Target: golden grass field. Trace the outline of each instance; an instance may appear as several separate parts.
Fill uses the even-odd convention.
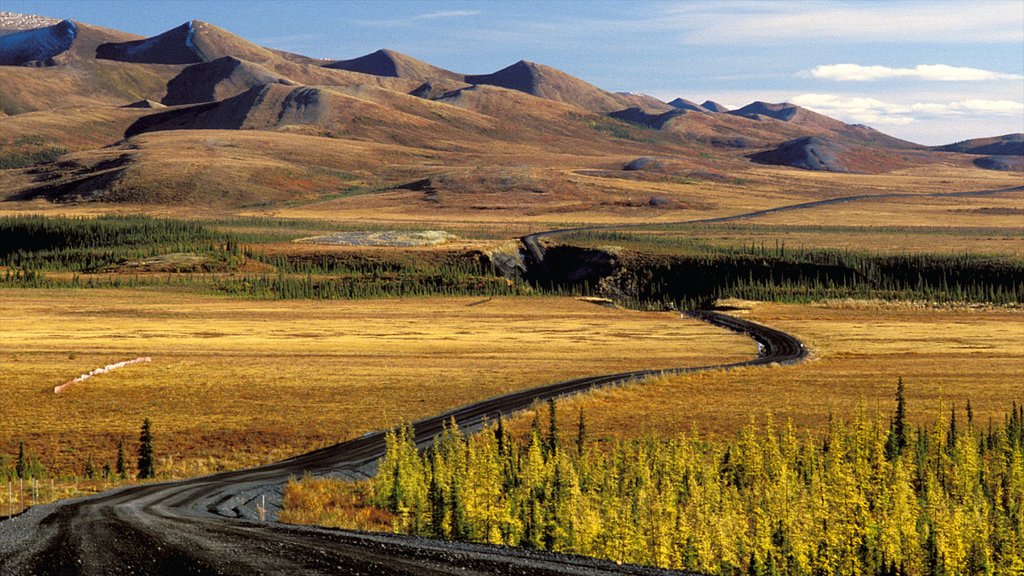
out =
[[[32,213],[92,216],[111,213],[145,213],[157,216],[205,219],[244,216],[309,219],[336,223],[340,226],[409,227],[449,231],[466,240],[452,242],[447,248],[487,249],[493,243],[541,230],[595,224],[667,223],[737,214],[755,210],[857,194],[924,193],[1002,189],[1021,185],[1020,174],[941,164],[901,170],[881,175],[829,173],[753,165],[743,168],[730,167],[724,173],[736,180],[673,179],[646,181],[584,175],[572,162],[611,169],[629,159],[601,156],[583,158],[554,155],[545,158],[511,155],[497,159],[484,154],[465,160],[473,165],[449,165],[445,177],[458,187],[503,174],[553,187],[544,194],[520,191],[472,193],[460,189],[439,192],[440,203],[423,202],[423,193],[406,190],[389,190],[344,198],[245,208],[95,203],[3,202],[0,215]],[[925,252],[998,254],[1020,257],[1024,254],[1024,193],[1012,192],[980,197],[910,198],[868,200],[772,214],[732,223],[653,233],[691,237],[717,244],[740,246],[760,242],[772,248],[778,240],[790,248],[833,248],[892,253]],[[355,143],[322,152],[333,163],[348,154],[366,155]],[[668,209],[649,207],[645,201],[655,195],[676,202]],[[202,148],[211,140],[181,137],[178,145]],[[285,247],[261,246],[262,251],[299,251],[290,243]],[[570,193],[550,179],[560,171]],[[372,152],[389,153],[382,145],[367,145]],[[255,139],[271,137],[257,134],[246,137]]]
[[[714,364],[749,358],[756,350],[748,339],[674,314],[615,310],[570,298],[498,298],[476,304],[473,298],[435,298],[362,301],[310,301],[258,302],[145,290],[4,290],[0,296],[0,372],[4,373],[0,412],[4,415],[0,451],[13,457],[21,440],[58,474],[81,474],[86,458],[113,465],[118,438],[124,436],[133,447],[142,418],[152,418],[160,473],[183,476],[267,462],[502,393],[580,376],[642,368]],[[151,356],[153,361],[98,375],[55,396],[53,387],[94,368],[138,356]]]
[[[798,335],[812,351],[812,360],[796,366],[747,368],[665,378],[629,387],[594,392],[559,402],[563,421],[575,422],[575,415],[582,406],[593,438],[633,437],[645,433],[666,436],[698,429],[703,434],[730,436],[753,419],[762,421],[770,412],[778,423],[789,417],[799,426],[814,429],[826,428],[829,416],[848,419],[860,408],[870,417],[887,418],[894,409],[897,377],[904,378],[910,420],[920,424],[949,418],[949,407],[964,408],[970,399],[976,423],[986,427],[989,417],[1002,419],[1014,402],[1024,403],[1024,308],[938,307],[900,303],[840,301],[805,305],[725,301],[736,309],[729,312]],[[525,431],[528,417],[521,417],[516,424]]]

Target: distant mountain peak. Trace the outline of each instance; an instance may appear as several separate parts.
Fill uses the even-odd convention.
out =
[[[667,103],[673,107],[682,110],[689,110],[693,111],[706,112],[707,110],[694,102],[678,97]]]
[[[95,57],[102,59],[141,63],[164,64],[192,64],[211,61],[224,56],[233,56],[254,62],[263,62],[276,57],[274,52],[250,42],[217,26],[198,20],[191,20],[153,37],[133,41],[101,44],[97,48]]]
[[[382,48],[368,54],[348,60],[340,60],[324,64],[325,68],[345,70],[378,76],[403,78],[428,81],[435,79],[461,80],[463,75],[441,68],[437,67],[412,57],[387,48]]]
[[[716,102],[711,100],[707,100],[701,104],[701,107],[709,111],[717,113],[725,113],[731,111],[726,107]]]
[[[465,76],[465,82],[472,84],[480,84],[491,85],[527,93],[532,95],[573,105],[583,109],[601,113],[607,113],[624,109],[635,105],[629,97],[608,92],[556,68],[522,59],[502,69],[490,74],[470,75]]]
[[[764,116],[783,121],[788,121],[792,120],[804,109],[791,103],[772,103],[761,101],[756,101],[752,103],[735,110],[729,112],[730,114],[749,117],[758,116]]]

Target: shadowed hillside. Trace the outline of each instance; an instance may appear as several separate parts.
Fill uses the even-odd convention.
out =
[[[167,84],[167,95],[162,99],[162,103],[168,105],[189,104],[221,100],[237,95],[257,86],[276,83],[294,86],[294,82],[259,65],[230,56],[225,56],[212,61],[200,63],[189,66]]]
[[[669,105],[681,110],[685,110],[703,112],[707,111],[705,108],[691,101],[681,98],[677,98],[667,103],[670,104]]]
[[[400,53],[390,50],[382,49],[370,54],[350,60],[341,60],[323,65],[327,68],[339,69],[379,76],[394,77],[421,80],[436,80],[441,79],[459,81],[463,80],[463,75],[434,66]]]
[[[836,172],[847,172],[851,171],[841,161],[839,157],[847,148],[821,137],[803,137],[789,141],[772,150],[757,153],[750,156],[752,160],[760,163],[795,167],[813,170]]]
[[[539,97],[571,104],[583,109],[603,113],[624,109],[633,105],[629,98],[607,92],[588,83],[549,66],[522,60],[492,74],[474,75],[466,75],[465,81],[472,84],[484,84],[498,86],[523,92]]]
[[[6,167],[0,180],[0,198],[157,203],[182,200],[201,203],[205,190],[216,205],[237,206],[360,196],[368,189],[390,190],[362,200],[396,207],[412,200],[418,206],[483,210],[586,210],[594,207],[674,209],[713,205],[686,192],[693,183],[739,186],[758,164],[837,172],[880,173],[938,163],[959,169],[1013,170],[1018,164],[1004,156],[1020,148],[1020,135],[961,143],[942,152],[916,146],[864,126],[848,124],[791,104],[756,102],[732,111],[710,100],[700,104],[679,97],[668,104],[646,94],[607,91],[554,68],[523,60],[494,73],[465,76],[387,49],[349,60],[316,59],[262,47],[213,25],[194,20],[149,38],[68,21],[0,15],[0,58],[7,63],[0,89],[0,154]],[[359,166],[372,166],[388,172],[380,181],[356,184],[322,174],[336,170],[317,162],[318,148],[353,151],[355,160],[341,162],[350,177]],[[287,159],[271,179],[262,164],[276,161],[259,148],[270,141]],[[201,151],[210,139],[217,141],[216,163],[203,158]],[[988,158],[976,160],[956,152],[984,152]],[[184,169],[182,157],[204,168]],[[376,158],[367,150],[386,150],[386,158]],[[656,160],[634,166],[636,158]],[[187,154],[174,146],[190,146]]]
[[[1024,155],[1024,133],[1014,133],[988,138],[973,139],[947,145],[935,147],[934,150],[965,153],[970,154],[995,155]]]

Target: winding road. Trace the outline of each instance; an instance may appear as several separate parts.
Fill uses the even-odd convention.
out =
[[[90,497],[37,506],[0,523],[0,575],[101,574],[225,574],[287,573],[360,575],[525,574],[534,575],[679,574],[652,568],[620,565],[593,559],[496,546],[456,543],[397,535],[354,532],[256,522],[256,506],[264,501],[272,513],[279,506],[282,486],[289,478],[311,473],[358,479],[375,474],[375,463],[384,453],[384,433],[375,432],[356,439],[265,466],[180,481],[125,487]],[[414,423],[417,445],[426,448],[447,420],[454,418],[461,428],[475,431],[485,421],[530,407],[536,401],[663,374],[673,374],[776,363],[789,364],[802,361],[807,352],[795,337],[762,325],[715,312],[701,311],[690,314],[714,325],[747,334],[759,343],[760,355],[748,361],[722,365],[643,370],[575,379],[522,391],[464,406]],[[743,219],[787,209],[802,209],[829,203],[902,196],[904,195],[859,196],[790,206],[729,217],[684,222],[690,224]],[[523,237],[524,248],[539,262],[544,262],[540,237],[583,230],[629,227],[618,225],[555,230]],[[977,195],[1022,190],[1017,189],[968,193]]]

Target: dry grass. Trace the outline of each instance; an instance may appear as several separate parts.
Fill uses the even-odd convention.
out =
[[[13,456],[21,439],[52,469],[65,474],[80,473],[90,455],[98,468],[113,461],[119,436],[134,442],[143,417],[153,419],[159,470],[176,477],[269,461],[502,393],[574,377],[646,367],[713,364],[749,357],[754,348],[748,339],[675,315],[614,310],[567,298],[499,298],[474,305],[468,298],[317,302],[311,301],[253,302],[144,290],[6,291],[0,294],[0,370],[4,375],[0,409],[5,421],[0,433],[0,452]],[[51,388],[93,368],[136,356],[152,356],[153,361],[97,376],[56,395]]]
[[[989,417],[1003,418],[1013,401],[1024,402],[1024,309],[936,308],[921,305],[860,302],[840,302],[806,305],[736,302],[734,313],[798,335],[813,350],[814,359],[798,366],[750,368],[669,378],[634,387],[595,392],[559,403],[563,422],[574,422],[579,406],[583,406],[593,438],[628,437],[647,432],[663,436],[693,429],[716,435],[731,435],[753,418],[762,419],[770,412],[778,419],[790,417],[800,426],[823,428],[831,415],[848,416],[860,407],[885,417],[893,411],[897,377],[905,378],[910,418],[918,423],[948,417],[949,404],[962,409],[970,399],[976,420],[985,426]],[[523,416],[517,424],[525,430],[529,419]],[[940,412],[940,401],[948,407]]]

